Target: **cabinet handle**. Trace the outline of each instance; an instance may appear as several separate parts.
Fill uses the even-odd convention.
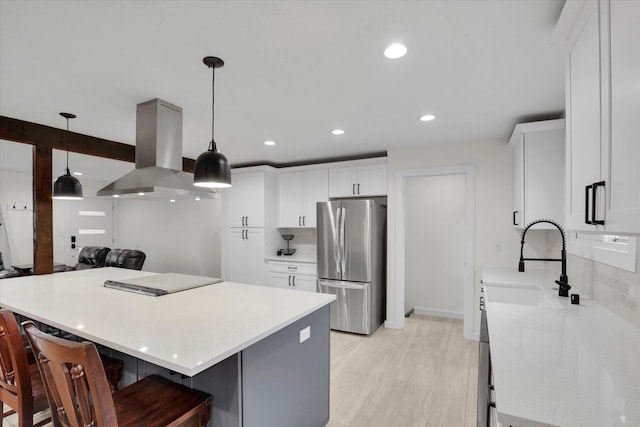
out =
[[[301,222],[302,218],[303,217],[299,216],[299,226],[303,225],[302,224]]]
[[[592,188],[592,186],[591,185],[587,185],[586,187],[585,185],[585,207],[584,211],[585,215],[585,223],[588,224],[593,224],[593,222],[589,220],[589,209],[590,205],[589,200],[589,192]]]
[[[354,195],[356,194],[355,189],[355,182],[352,186],[352,194]]]
[[[248,226],[248,216],[245,216],[245,226]]]
[[[597,195],[597,188],[600,187],[605,187],[605,181],[599,181],[601,182],[594,183],[592,186],[592,209],[591,218],[592,224],[598,225],[602,225],[606,224],[604,219],[600,220],[596,220]]]
[[[357,193],[359,196],[360,192],[360,185],[358,182],[357,187]]]
[[[517,226],[518,224],[516,220],[516,218],[518,211],[516,210],[517,211],[513,211],[513,213],[512,222],[514,226]]]
[[[294,287],[296,286],[295,283],[295,276],[292,276],[292,283]]]
[[[297,270],[297,266],[288,266],[288,268],[287,266],[288,270]]]
[[[291,277],[293,276],[289,275],[288,278],[288,285],[291,286]]]
[[[305,226],[306,226],[306,216],[303,216],[302,219],[302,225]]]

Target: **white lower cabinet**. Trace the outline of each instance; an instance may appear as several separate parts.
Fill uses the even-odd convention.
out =
[[[228,262],[227,281],[260,285],[265,285],[265,265],[264,261],[265,247],[264,228],[229,228],[228,245],[229,250],[228,257]]]
[[[269,261],[269,265],[268,282],[269,286],[286,289],[294,289],[312,292],[316,292],[316,264],[310,263],[297,262]]]

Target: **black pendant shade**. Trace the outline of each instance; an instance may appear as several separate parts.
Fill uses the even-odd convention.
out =
[[[206,57],[202,60],[207,67],[212,68],[212,138],[207,151],[198,156],[195,163],[194,170],[194,186],[213,188],[226,188],[231,187],[231,178],[230,165],[226,157],[221,153],[217,149],[214,137],[214,94],[215,68],[220,68],[225,64],[220,58],[214,57]]]
[[[69,167],[68,134],[64,136],[67,141],[67,154],[65,174],[57,178],[53,187],[53,194],[52,198],[66,200],[79,200],[83,199],[82,186],[78,179],[74,177],[70,174]],[[67,134],[69,130],[69,119],[76,118],[74,114],[64,112],[59,114],[67,120]]]
[[[72,200],[79,200],[83,198],[82,187],[78,179],[71,175],[69,169],[66,169],[65,175],[58,177],[53,186],[53,198],[57,199]]]
[[[229,162],[223,154],[216,150],[208,150],[198,156],[195,163],[194,170],[194,185],[202,187],[221,188],[231,187],[231,174]]]

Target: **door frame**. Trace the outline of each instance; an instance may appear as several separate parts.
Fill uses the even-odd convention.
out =
[[[463,329],[465,339],[478,340],[477,334],[474,335],[474,315],[473,311],[475,260],[475,179],[476,167],[472,165],[461,165],[444,167],[413,169],[396,171],[394,175],[395,215],[395,246],[394,250],[395,266],[393,294],[393,303],[392,312],[395,317],[385,322],[385,327],[400,329],[404,327],[405,279],[405,217],[406,205],[405,194],[407,179],[415,177],[421,177],[455,175],[465,175],[465,254],[464,281],[464,308]]]

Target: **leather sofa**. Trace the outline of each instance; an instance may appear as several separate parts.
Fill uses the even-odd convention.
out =
[[[78,257],[78,261],[74,267],[74,270],[80,270],[94,268],[104,267],[105,263],[105,259],[107,255],[111,248],[106,247],[92,246],[87,246],[82,248],[80,252]]]
[[[147,255],[140,250],[124,249],[111,249],[107,255],[105,261],[105,267],[115,267],[138,270],[141,270]]]

